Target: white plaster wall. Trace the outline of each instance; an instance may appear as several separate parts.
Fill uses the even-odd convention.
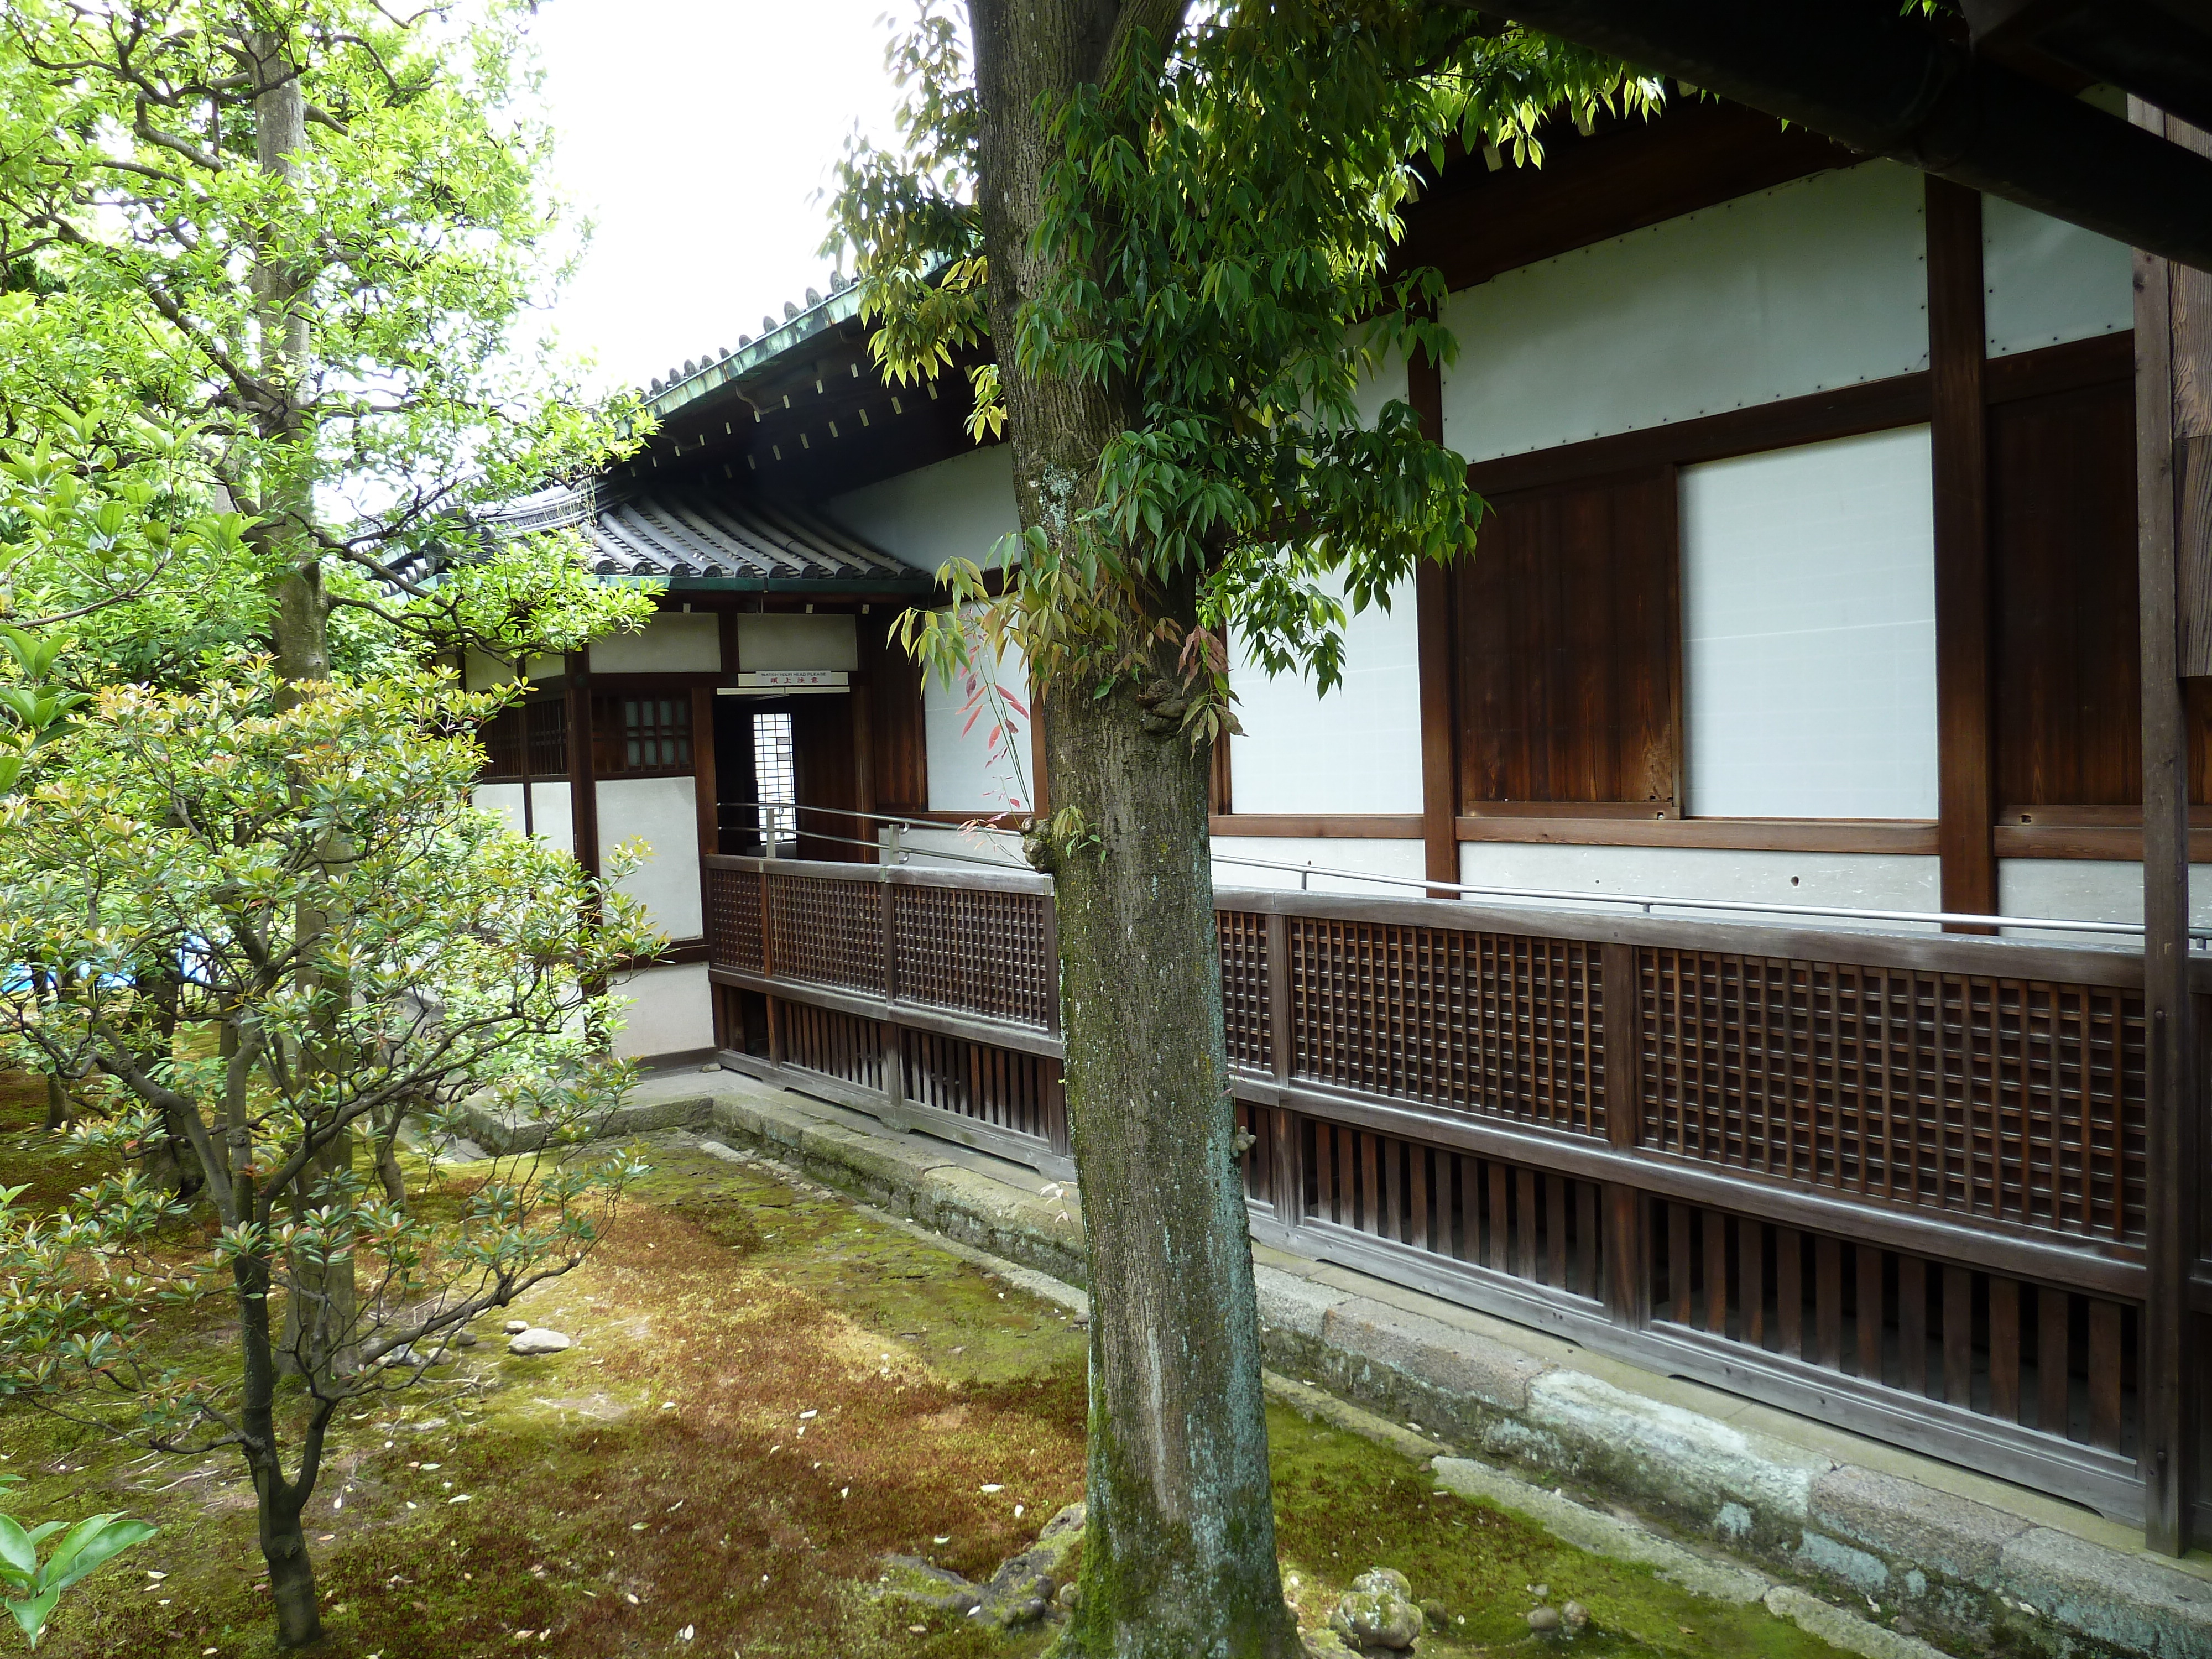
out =
[[[859,665],[855,617],[848,614],[742,613],[738,619],[738,672],[751,672],[787,670],[856,670]]]
[[[823,507],[830,516],[863,539],[914,567],[933,573],[949,559],[963,558],[985,565],[1000,538],[1019,529],[1012,480],[1011,445],[998,444],[967,452],[941,462],[827,500]]]
[[[512,666],[483,653],[471,649],[465,652],[462,665],[462,682],[464,689],[471,691],[488,690],[513,681],[517,676]]]
[[[1010,744],[1002,738],[994,753],[989,735],[997,718],[987,702],[970,726],[970,690],[965,678],[949,683],[926,673],[923,684],[924,720],[930,809],[933,811],[988,811],[1028,809],[1032,785],[1030,719],[1010,709],[1017,726]],[[1010,650],[993,671],[994,681],[1025,708],[1030,708],[1025,663],[1018,652]]]
[[[514,833],[520,834],[525,830],[524,787],[520,782],[477,785],[472,792],[472,804],[477,810],[496,813],[502,817]]]
[[[2001,356],[2133,328],[2133,284],[2130,251],[2122,244],[1996,197],[1983,198],[1985,325],[1988,353]]]
[[[1577,441],[1911,372],[1927,367],[1923,185],[1918,173],[1892,162],[1873,162],[1795,181],[1509,272],[1449,296],[1443,316],[1459,342],[1459,360],[1443,372],[1444,441],[1472,461]]]
[[[2143,915],[2142,866],[2138,862],[2071,860],[2012,859],[1998,860],[1998,914],[2052,919],[2141,922]],[[2212,927],[2212,866],[2191,866],[2191,915],[2193,925]],[[2065,934],[2041,929],[2010,929],[2008,936],[2054,942],[2119,945],[2130,949],[2140,949],[2135,939],[2090,934]]]
[[[1026,871],[1030,867],[1023,855],[1019,834],[1009,831],[945,825],[942,826],[909,826],[902,832],[902,844],[906,854],[903,863],[915,867],[978,868],[978,861]]]
[[[1299,889],[1302,878],[1298,869],[1254,868],[1250,865],[1224,862],[1224,857],[1255,860],[1275,864],[1370,873],[1419,880],[1425,874],[1423,845],[1419,841],[1216,836],[1212,839],[1213,882],[1217,888]],[[1420,897],[1425,894],[1419,887],[1315,875],[1304,878],[1308,891],[1350,893],[1377,897]]]
[[[561,852],[574,854],[574,830],[569,784],[563,781],[477,785],[471,799],[479,810],[499,812],[518,835],[525,831],[526,822],[523,799],[526,786],[532,794],[529,821],[538,838]]]
[[[594,641],[589,647],[591,668],[596,673],[645,673],[716,672],[720,671],[720,617],[709,613],[660,612],[653,616],[639,632],[617,632]]]
[[[1376,423],[1384,404],[1394,401],[1408,401],[1408,380],[1405,359],[1394,354],[1362,377],[1353,399],[1361,425],[1370,428]]]
[[[1911,427],[1683,468],[1680,478],[1687,811],[1698,817],[1933,817],[1936,811],[1936,705],[1932,500],[1928,428]]]
[[[603,862],[624,841],[641,839],[651,846],[644,862],[617,886],[643,902],[653,923],[672,941],[701,938],[703,933],[696,791],[692,776],[603,780],[597,784],[599,852]]]
[[[1344,680],[1326,696],[1318,694],[1311,679],[1287,674],[1269,679],[1246,655],[1232,629],[1230,678],[1243,732],[1231,738],[1231,805],[1239,813],[1370,813],[1418,811],[1422,808],[1417,621],[1412,582],[1395,590],[1389,611],[1375,606],[1347,618]]]
[[[1940,908],[1939,861],[1935,856],[1728,851],[1723,849],[1590,847],[1522,843],[1462,842],[1460,848],[1462,879],[1466,884],[1522,887],[1595,895],[1607,893],[1694,900],[1705,898],[1926,912]],[[1921,931],[1910,924],[1833,921],[1814,925],[1839,928],[1858,926],[1878,931]],[[1784,925],[1788,918],[1706,911],[1712,919]],[[1617,906],[1592,906],[1592,910],[1620,915]]]
[[[649,967],[613,982],[613,993],[628,1002],[624,1025],[614,1038],[613,1049],[617,1058],[646,1060],[711,1048],[714,1042],[711,990],[708,967],[704,963]]]

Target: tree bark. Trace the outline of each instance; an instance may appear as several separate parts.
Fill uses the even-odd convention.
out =
[[[1146,709],[1126,683],[1102,699],[1088,683],[1048,686],[1043,699],[1048,787],[1055,811],[1079,814],[1085,834],[1055,857],[1068,1111],[1084,1210],[1093,1311],[1083,1593],[1063,1650],[1133,1659],[1286,1659],[1299,1649],[1277,1565],[1249,1237],[1234,1143],[1207,836],[1208,754]],[[1051,275],[1031,245],[1052,143],[1036,111],[1111,74],[1133,24],[1145,23],[1164,51],[1180,26],[1181,3],[1117,5],[1110,0],[970,0],[981,118],[977,192],[990,264],[993,334],[1011,343],[1016,311]],[[1000,356],[1021,522],[1060,541],[1092,489],[1103,449],[1138,413],[1110,389],[1024,372],[1007,349]],[[1160,613],[1193,621],[1188,594],[1155,596]],[[1171,659],[1153,664],[1154,681],[1174,677]]]
[[[271,626],[281,702],[296,695],[290,688],[330,678],[329,610],[318,545],[309,531],[313,511],[313,442],[301,395],[312,343],[306,310],[297,303],[307,276],[287,263],[280,248],[265,244],[253,272],[261,374],[268,390],[256,424],[266,444],[258,531],[283,553],[286,574],[279,578]],[[285,1369],[315,1376],[350,1366],[357,1309],[352,1263],[349,1256],[341,1263],[293,1262],[288,1334],[280,1358]],[[305,101],[297,69],[276,35],[256,32],[246,42],[253,70],[256,159],[260,172],[287,180],[297,179],[307,144]],[[351,1168],[352,1136],[342,1131],[301,1177],[290,1198],[296,1214],[322,1201],[313,1188]],[[325,918],[312,902],[301,902],[297,922],[301,959],[310,962]],[[319,1057],[312,1051],[298,1057],[303,1075],[318,1070]]]
[[[47,1106],[45,1128],[50,1132],[64,1133],[74,1124],[74,1110],[66,1085],[58,1073],[49,1070],[46,1078]]]
[[[282,1648],[313,1646],[323,1638],[312,1563],[300,1516],[313,1486],[312,1474],[304,1468],[297,1484],[285,1480],[273,1422],[276,1368],[270,1337],[268,1296],[271,1280],[265,1259],[242,1253],[234,1265],[244,1360],[240,1407],[246,1454],[258,1496],[258,1540],[269,1573]]]

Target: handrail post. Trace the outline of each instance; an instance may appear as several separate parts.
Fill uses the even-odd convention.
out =
[[[1618,1151],[1632,1151],[1640,1143],[1642,1032],[1637,945],[1609,943],[1601,947],[1600,982],[1595,995],[1588,998],[1584,1018],[1597,1020],[1601,1032],[1605,1122],[1608,1144]],[[1649,1200],[1637,1188],[1610,1182],[1604,1187],[1606,1301],[1612,1321],[1626,1328],[1640,1329],[1650,1322],[1650,1294],[1648,1260]]]
[[[1281,910],[1271,908],[1267,914],[1266,939],[1269,1050],[1279,1094],[1274,1117],[1275,1139],[1271,1165],[1274,1178],[1272,1196],[1278,1222],[1286,1227],[1297,1227],[1303,1220],[1304,1174],[1302,1158],[1303,1137],[1286,1097],[1291,1076],[1293,1017],[1288,919]]]

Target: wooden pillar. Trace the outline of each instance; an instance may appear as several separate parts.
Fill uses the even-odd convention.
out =
[[[1941,905],[1947,911],[1992,914],[1997,910],[1992,722],[1992,607],[1988,527],[1987,428],[1981,197],[1973,191],[1929,174],[1924,185],[1930,385],[1936,660],[1938,685],[1938,835]],[[1968,926],[1954,931],[1992,932]]]
[[[1632,1152],[1641,1142],[1642,1033],[1638,947],[1626,943],[1601,946],[1599,1011],[1603,1042],[1605,1120],[1607,1144],[1617,1151]],[[1606,1300],[1610,1318],[1626,1329],[1642,1329],[1650,1321],[1650,1271],[1646,1247],[1650,1221],[1648,1200],[1639,1190],[1620,1182],[1607,1182],[1602,1189]]]
[[[2146,1487],[2146,1543],[2177,1556],[2188,1549],[2195,1494],[2198,1364],[2187,1293],[2196,1254],[2200,1109],[2189,985],[2188,742],[2185,679],[2212,670],[2212,278],[2138,252],[2135,254],[2138,516],[2142,655],[2145,1013],[2148,1030],[2146,1295],[2142,1342],[2141,1471]],[[2131,98],[2130,117],[2204,153],[2204,137]]]
[[[873,729],[873,678],[865,671],[853,677],[849,694],[853,746],[854,817],[848,834],[857,841],[875,842],[877,827],[873,817],[876,804]],[[878,862],[880,855],[874,848],[848,846],[836,856],[860,862]]]
[[[1428,880],[1456,884],[1461,879],[1455,821],[1458,802],[1453,686],[1451,587],[1444,568],[1424,561],[1416,574],[1419,698],[1421,730],[1424,872]],[[1407,365],[1408,400],[1425,436],[1440,444],[1443,435],[1441,368],[1427,353],[1416,352]],[[1456,895],[1441,889],[1431,889],[1428,896],[1447,899]]]
[[[593,766],[593,742],[588,650],[567,654],[564,664],[568,702],[568,755],[574,856],[586,872],[597,878],[602,870],[598,842],[598,819]]]

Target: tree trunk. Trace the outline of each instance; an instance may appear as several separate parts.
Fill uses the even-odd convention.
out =
[[[313,1646],[322,1640],[315,1577],[297,1506],[290,1504],[273,1504],[264,1501],[260,1510],[259,1541],[270,1577],[280,1648],[295,1649]]]
[[[302,389],[311,343],[307,313],[297,302],[308,276],[284,263],[276,250],[266,248],[253,273],[261,367],[274,395],[256,417],[265,449],[258,532],[284,554],[286,574],[278,580],[272,628],[275,663],[285,702],[292,686],[329,678],[328,597],[324,588],[319,549],[310,531],[313,506],[313,434],[304,418]],[[279,1361],[286,1369],[315,1376],[351,1366],[357,1303],[350,1255],[329,1264],[296,1260],[290,1264],[289,1326]],[[256,162],[260,172],[287,180],[298,179],[307,143],[304,95],[297,70],[276,35],[256,33],[247,38],[255,80]],[[295,1214],[326,1201],[316,1188],[352,1165],[352,1135],[341,1131],[303,1175],[291,1198]],[[310,962],[325,918],[311,902],[301,902],[297,922],[301,958]],[[303,1078],[319,1070],[319,1056],[311,1051],[297,1058]],[[313,989],[313,970],[302,973]]]
[[[64,1133],[73,1125],[74,1110],[66,1085],[58,1073],[49,1070],[46,1079],[47,1107],[45,1127],[50,1132]]]
[[[404,1174],[396,1155],[396,1143],[407,1115],[407,1103],[395,1103],[374,1124],[374,1162],[387,1201],[404,1212],[406,1201]]]
[[[1126,683],[1101,700],[1090,683],[1048,686],[1043,701],[1049,792],[1055,811],[1079,813],[1085,835],[1055,860],[1068,1106],[1084,1209],[1092,1310],[1084,1590],[1066,1650],[1126,1659],[1285,1659],[1299,1650],[1295,1622],[1282,1598],[1276,1553],[1249,1237],[1234,1145],[1209,860],[1206,752],[1146,711]],[[1102,77],[1132,21],[1144,21],[1164,51],[1180,27],[1180,4],[1119,6],[1108,0],[970,0],[981,118],[977,191],[990,263],[994,335],[1011,343],[1016,311],[1050,276],[1030,246],[1052,146],[1036,111]],[[1093,487],[1103,447],[1137,415],[1109,389],[1023,373],[1009,349],[1000,356],[1021,521],[1060,541]],[[1188,594],[1152,601],[1186,625],[1194,618]],[[1155,681],[1175,674],[1171,650],[1153,666]]]
[[[269,1571],[281,1648],[312,1647],[322,1638],[313,1571],[300,1517],[313,1484],[306,1468],[297,1485],[285,1481],[273,1419],[276,1368],[271,1346],[268,1304],[270,1276],[266,1258],[243,1253],[234,1259],[234,1275],[240,1314],[243,1364],[240,1407],[246,1454],[257,1492],[259,1544]]]

